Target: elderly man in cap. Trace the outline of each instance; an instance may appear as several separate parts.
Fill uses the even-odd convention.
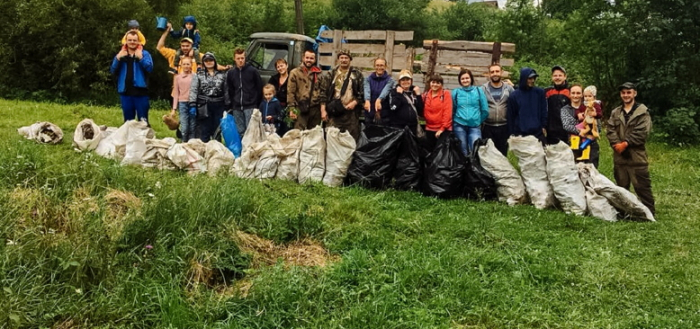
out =
[[[342,131],[348,131],[356,141],[359,139],[360,133],[359,117],[362,112],[362,107],[364,99],[364,78],[360,70],[351,66],[352,57],[348,50],[344,50],[338,53],[337,57],[339,65],[330,72],[330,76],[326,79],[323,87],[321,90],[321,116],[323,120],[327,120],[330,126],[336,127]]]
[[[561,65],[557,65],[552,68],[552,79],[553,85],[545,88],[545,96],[547,100],[548,110],[547,139],[547,144],[555,144],[561,141],[568,142],[569,134],[564,130],[561,117],[561,109],[565,106],[570,104],[570,92],[567,80],[566,70]]]
[[[545,135],[547,123],[547,103],[544,90],[535,86],[535,82],[538,75],[534,69],[527,67],[521,69],[518,89],[512,92],[508,98],[507,107],[507,118],[509,135],[524,136],[531,135],[536,137],[543,143],[545,143]]]
[[[652,126],[652,122],[648,108],[644,105],[635,101],[637,93],[634,83],[627,82],[618,87],[623,104],[613,110],[607,124],[607,137],[614,151],[613,157],[614,163],[614,175],[617,185],[627,189],[632,185],[640,200],[651,212],[655,215],[655,202],[652,192],[650,175],[648,169],[648,163],[645,145]]]

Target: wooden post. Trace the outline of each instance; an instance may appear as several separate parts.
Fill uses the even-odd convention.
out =
[[[388,72],[391,75],[393,68],[394,59],[393,61],[394,51],[395,31],[386,31],[385,52],[384,57],[386,60],[386,64]]]
[[[501,42],[494,42],[493,44],[492,57],[491,64],[499,64],[500,66],[501,50]]]
[[[438,40],[434,39],[431,46],[430,51],[428,64],[428,68],[426,74],[425,84],[426,84],[425,88],[429,87],[428,86],[428,82],[427,82],[434,73],[437,60],[438,48]]]
[[[302,0],[295,0],[296,25],[296,33],[299,34],[304,34],[303,12],[302,7]]]
[[[337,55],[342,49],[343,30],[334,30],[333,33],[333,44],[332,61],[333,65],[331,65],[333,69],[336,65],[337,59]]]

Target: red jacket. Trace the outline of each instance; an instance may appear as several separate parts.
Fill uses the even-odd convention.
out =
[[[442,89],[434,96],[432,90],[429,90],[423,94],[424,110],[424,117],[426,121],[426,130],[431,131],[448,130],[452,130],[452,107],[453,107],[451,94],[448,90]]]

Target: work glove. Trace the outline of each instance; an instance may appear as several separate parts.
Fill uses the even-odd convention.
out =
[[[189,114],[192,116],[196,116],[197,112],[197,108],[195,107],[190,107],[189,110]]]
[[[628,142],[624,141],[623,142],[617,143],[614,146],[613,144],[613,149],[614,149],[616,153],[620,154],[624,152],[628,146]]]

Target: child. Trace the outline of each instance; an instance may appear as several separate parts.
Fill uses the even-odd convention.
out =
[[[144,36],[140,31],[140,26],[137,20],[130,20],[128,23],[128,27],[129,31],[136,31],[137,34],[140,42],[142,46],[146,46],[146,40]],[[124,47],[126,44],[126,33],[121,40],[121,43]]]
[[[182,136],[182,142],[186,142],[195,137],[196,123],[196,117],[189,114],[189,110],[188,103],[192,80],[192,62],[190,58],[186,57],[181,60],[182,73],[175,76],[175,78],[172,93],[173,101],[171,113],[172,118],[177,111],[179,111],[180,123],[180,129]]]
[[[266,132],[270,133],[275,132],[275,129],[279,129],[280,126],[278,118],[282,111],[282,107],[280,103],[275,97],[276,90],[273,85],[268,83],[263,88],[263,94],[264,98],[259,107],[262,113],[262,119],[266,129],[265,128]],[[271,131],[267,131],[269,128]]]
[[[583,104],[588,104],[593,101],[593,107],[596,112],[595,119],[602,119],[603,114],[602,111],[602,106],[601,101],[596,99],[597,89],[595,86],[592,85],[585,88],[583,92],[584,100]],[[586,107],[581,106],[580,108],[576,109],[576,115],[580,123],[583,121],[585,117]]]
[[[182,30],[171,30],[170,36],[177,39],[186,38],[190,39],[192,42],[192,46],[195,60],[197,67],[201,67],[201,63],[199,61],[199,46],[201,41],[201,37],[198,29],[197,28],[197,22],[194,16],[185,16],[183,20]],[[175,68],[179,67],[180,56],[182,55],[180,50],[178,48],[176,55],[174,59],[173,64]]]

